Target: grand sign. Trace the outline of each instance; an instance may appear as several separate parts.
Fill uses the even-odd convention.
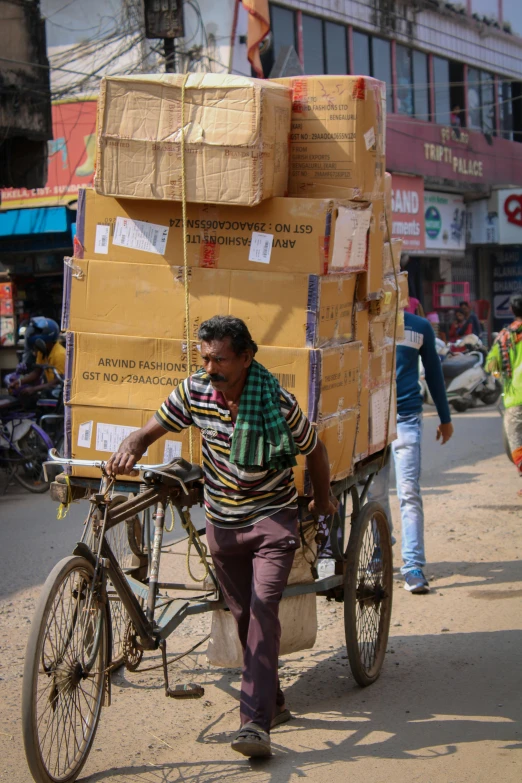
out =
[[[388,170],[436,178],[442,182],[469,183],[475,191],[478,185],[484,186],[484,190],[492,186],[506,185],[522,182],[522,145],[496,137],[486,136],[480,132],[437,125],[397,115],[390,115],[387,121],[387,147],[386,154]]]
[[[424,183],[421,177],[402,176],[393,174],[392,179],[392,210],[393,214],[392,235],[403,240],[403,251],[412,253],[424,250],[425,245],[424,228]]]

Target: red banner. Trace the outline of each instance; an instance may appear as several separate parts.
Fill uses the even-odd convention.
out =
[[[48,142],[48,179],[45,187],[33,190],[21,189],[2,189],[1,194],[1,204],[3,209],[38,206],[49,206],[64,205],[76,200],[79,187],[92,185],[94,173],[95,155],[96,99],[53,104],[52,110],[54,139]]]
[[[410,252],[425,250],[424,196],[424,186],[422,177],[404,176],[392,174],[392,210],[393,214],[392,235],[403,240],[403,251]]]

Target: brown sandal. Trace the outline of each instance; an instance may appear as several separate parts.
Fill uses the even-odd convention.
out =
[[[270,735],[260,727],[254,723],[246,723],[238,732],[235,736],[231,744],[231,748],[235,751],[247,757],[269,757],[271,753]]]
[[[273,718],[271,722],[271,729],[273,729],[280,725],[281,725],[291,720],[293,716],[290,711],[286,707],[284,709],[277,713]]]

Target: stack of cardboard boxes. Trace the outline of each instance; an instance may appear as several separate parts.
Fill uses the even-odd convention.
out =
[[[246,321],[259,347],[257,358],[294,395],[328,447],[333,480],[349,475],[356,461],[383,447],[387,429],[391,440],[395,416],[392,399],[391,428],[387,428],[397,296],[402,309],[407,295],[406,276],[393,274],[391,247],[386,245],[384,150],[385,105],[383,84],[367,77],[316,77],[274,82],[214,75],[183,76],[110,77],[103,82],[99,105],[96,189],[80,192],[75,257],[67,260],[63,323],[68,332],[67,434],[70,453],[77,458],[106,458],[130,431],[141,426],[175,386],[198,367],[197,331],[202,321],[216,314],[233,314]],[[178,436],[170,434],[150,448],[144,460],[154,464],[189,454],[187,432]],[[187,358],[182,205],[179,200],[184,176],[187,199],[186,246],[189,280],[191,355]],[[303,459],[296,470],[296,483],[301,494],[311,491]],[[181,127],[184,131],[184,167],[181,152]],[[200,459],[198,442],[193,459]]]

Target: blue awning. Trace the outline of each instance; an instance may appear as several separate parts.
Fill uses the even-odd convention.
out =
[[[65,207],[41,207],[39,208],[29,208],[0,211],[0,237],[31,236],[38,234],[63,234],[70,231],[70,226],[75,215]]]

